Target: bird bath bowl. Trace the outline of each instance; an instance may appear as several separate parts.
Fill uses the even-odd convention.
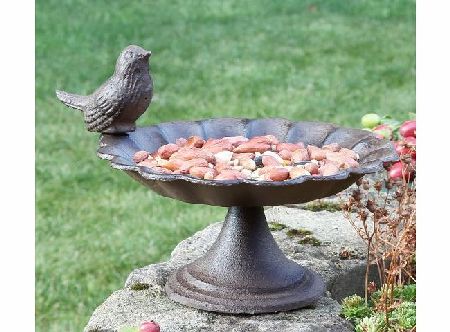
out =
[[[194,204],[205,204],[229,208],[221,232],[213,245],[204,256],[179,269],[170,276],[165,287],[168,297],[179,303],[202,310],[226,313],[245,313],[249,314],[285,311],[313,305],[325,291],[324,283],[319,275],[289,260],[279,248],[269,230],[264,213],[263,206],[303,203],[335,194],[348,187],[363,175],[381,170],[384,162],[397,160],[397,156],[390,141],[377,139],[372,133],[362,130],[339,127],[332,124],[316,122],[293,122],[283,119],[253,119],[218,118],[198,121],[170,122],[147,127],[139,127],[133,132],[121,135],[103,134],[100,139],[99,157],[110,161],[112,167],[122,170],[133,178],[161,195]],[[188,175],[155,173],[149,168],[135,165],[132,158],[135,152],[141,150],[153,152],[166,143],[174,143],[177,138],[197,135],[205,139],[240,135],[250,137],[269,134],[273,135],[283,142],[312,144],[320,147],[326,144],[337,143],[358,153],[360,157],[358,168],[351,168],[332,176],[305,176],[281,182],[246,180],[215,181],[198,179]]]

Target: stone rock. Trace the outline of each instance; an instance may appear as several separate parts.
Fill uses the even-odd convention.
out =
[[[85,332],[113,332],[123,326],[137,326],[143,321],[153,319],[160,324],[162,332],[195,331],[236,331],[257,332],[261,331],[311,332],[332,331],[341,332],[352,331],[351,325],[339,316],[340,306],[338,302],[344,297],[355,293],[362,294],[364,290],[363,286],[365,269],[365,246],[341,212],[312,212],[299,208],[275,207],[266,209],[267,222],[275,222],[286,226],[287,228],[271,232],[283,252],[292,260],[320,274],[326,283],[328,290],[315,307],[264,315],[227,315],[202,311],[183,306],[168,299],[163,288],[169,275],[177,269],[203,255],[213,243],[220,231],[222,223],[215,223],[178,244],[172,253],[169,261],[150,265],[133,271],[126,280],[125,288],[115,292],[101,305],[96,309],[85,328]],[[301,235],[289,236],[286,232],[290,229],[310,230],[314,238],[320,241],[320,245],[300,244]],[[338,257],[342,247],[353,253],[349,259],[343,260]],[[375,270],[371,272],[370,280],[375,280]]]
[[[161,326],[161,332],[217,332],[230,331],[239,332],[243,331],[250,332],[275,331],[294,332],[319,332],[324,331],[343,332],[352,331],[350,325],[338,316],[339,306],[337,302],[327,297],[323,297],[318,303],[314,309],[311,308],[288,312],[282,312],[274,314],[253,316],[245,315],[221,315],[188,308],[173,302],[165,296],[156,296],[147,290],[135,291],[124,289],[115,292],[96,310],[85,330],[87,332],[112,332],[123,326],[138,326],[141,321],[153,319]]]

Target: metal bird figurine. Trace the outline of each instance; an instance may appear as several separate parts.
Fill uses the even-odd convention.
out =
[[[69,93],[62,91],[56,91],[57,98],[66,105],[72,108],[80,110],[84,113],[84,120],[88,131],[112,134],[120,134],[133,131],[135,130],[135,122],[147,109],[151,101],[153,93],[153,85],[149,70],[149,58],[152,53],[138,46],[130,45],[122,51],[117,61],[114,74],[94,92],[90,95],[84,96]]]

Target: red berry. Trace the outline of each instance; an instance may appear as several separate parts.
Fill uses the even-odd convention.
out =
[[[402,178],[402,164],[401,162],[397,162],[391,166],[389,170],[389,178],[393,180]]]
[[[409,137],[405,137],[403,141],[409,145],[415,146],[416,144],[416,138],[412,136],[407,136]]]
[[[407,144],[406,139],[403,141],[394,142],[395,149],[399,156],[406,155],[410,155],[414,160],[416,159],[416,155],[415,144]],[[415,138],[412,138],[414,141],[415,142]],[[411,145],[411,147],[406,146],[408,145]]]
[[[407,170],[405,165],[400,161],[395,163],[390,167],[388,172],[389,178],[393,180],[398,179],[402,179],[403,177],[407,180],[413,176],[413,172]]]
[[[139,332],[160,332],[160,328],[158,324],[152,320],[152,321],[147,322],[143,322],[140,327]]]
[[[396,151],[399,155],[400,155],[403,148],[403,144],[402,141],[394,141],[393,144]]]
[[[399,130],[400,135],[403,137],[415,137],[416,135],[416,121],[414,120],[408,120],[410,121],[405,121],[401,126]]]

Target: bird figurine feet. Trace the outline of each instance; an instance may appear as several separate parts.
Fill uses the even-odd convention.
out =
[[[123,134],[135,130],[135,122],[147,109],[151,101],[153,94],[153,85],[149,70],[149,59],[152,53],[138,46],[130,45],[123,50],[117,60],[115,70],[113,75],[97,89],[91,94],[86,96],[78,95],[62,91],[56,91],[57,98],[67,106],[84,112],[84,120],[88,131],[112,134]]]

